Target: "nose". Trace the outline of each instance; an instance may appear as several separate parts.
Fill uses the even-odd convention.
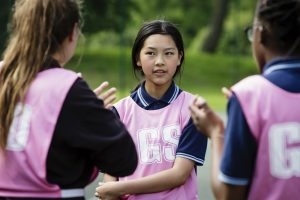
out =
[[[164,60],[163,55],[157,55],[157,57],[155,61],[155,65],[158,66],[164,65],[165,64]]]

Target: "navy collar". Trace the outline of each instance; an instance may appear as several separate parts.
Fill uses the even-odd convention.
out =
[[[147,92],[145,88],[145,82],[143,82],[137,91],[137,96],[144,107],[147,107],[152,104],[158,102],[156,101],[161,101],[167,104],[169,104],[173,102],[178,96],[180,92],[181,91],[177,85],[173,82],[172,83],[166,92],[160,99],[156,99],[150,96]]]
[[[263,68],[263,74],[266,75],[267,75],[272,72],[276,70],[287,69],[298,68],[299,70],[300,64],[300,57],[292,57],[290,58],[279,58],[272,60],[266,64]]]

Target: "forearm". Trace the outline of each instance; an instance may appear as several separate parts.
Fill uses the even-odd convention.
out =
[[[135,194],[148,193],[152,193],[159,192],[171,189],[179,186],[185,183],[185,179],[184,177],[180,177],[175,173],[176,169],[175,171],[173,168],[168,170],[162,171],[152,175],[140,178],[134,180],[130,180],[122,182],[122,181],[118,182],[116,186],[119,190],[118,193],[122,195],[125,194]]]
[[[152,193],[159,192],[171,189],[183,185],[190,176],[192,171],[195,165],[194,161],[184,158],[176,157],[173,167],[169,169],[144,177],[139,178],[132,180],[122,182],[122,181],[116,183],[116,190],[120,195],[127,194],[131,194]]]
[[[219,196],[220,198],[222,191],[222,183],[218,180],[218,176],[220,172],[220,166],[223,150],[223,137],[219,136],[220,137],[215,137],[211,138],[211,145],[212,163],[212,168],[211,177],[212,183],[211,181],[212,187],[213,193],[214,193],[216,198],[220,200]]]
[[[103,182],[106,182],[117,181],[117,178],[108,174],[104,174],[103,177]]]

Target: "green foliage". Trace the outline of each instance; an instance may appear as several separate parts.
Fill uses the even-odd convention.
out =
[[[1,2],[0,11],[0,46],[0,56],[5,48],[5,46],[6,42],[8,33],[7,26],[8,28],[8,21],[11,9],[11,8],[13,1],[11,0],[6,0]]]
[[[213,7],[216,0],[210,1],[188,0],[181,1],[175,0],[153,0],[149,1],[139,0],[86,0],[84,3],[84,15],[85,23],[83,31],[87,36],[87,42],[89,48],[99,48],[120,46],[130,48],[139,28],[143,22],[155,19],[165,19],[177,24],[183,36],[186,48],[194,52],[201,51],[201,47],[205,39],[205,35],[209,30],[209,25],[213,16]],[[249,45],[242,34],[244,26],[252,22],[252,18],[256,1],[230,0],[230,11],[229,15],[226,19],[225,28],[219,45],[218,52],[223,53],[250,55],[250,50]],[[2,31],[0,33],[0,49],[4,47],[4,42],[7,36],[6,31],[8,14],[14,1],[12,0],[6,0],[1,3],[0,12],[0,27]]]
[[[202,29],[197,30],[199,31],[198,32],[194,38],[193,36],[193,39],[190,44],[187,48],[191,53],[198,53],[201,49],[203,45],[205,39],[208,33],[209,29],[210,28],[206,27]]]
[[[255,4],[255,1],[246,1],[236,0],[231,3],[230,12],[225,24],[223,36],[222,37],[218,48],[218,52],[223,53],[232,54],[236,54],[251,55],[251,50],[250,45],[245,36],[244,32],[244,28],[252,23]]]
[[[120,32],[124,30],[126,23],[124,22],[128,21],[130,9],[134,7],[130,0],[86,0],[84,3],[84,17],[85,21],[84,32],[90,33],[97,32],[101,30],[112,30],[118,32]]]
[[[161,1],[155,0],[146,2],[143,0],[132,0],[133,4],[135,4],[137,9],[131,11],[131,16],[130,20],[132,20],[130,26],[135,27],[136,32],[143,22],[152,20],[157,19],[164,19],[172,22],[178,25],[179,29],[182,33],[186,46],[189,46],[193,38],[198,32],[198,30],[206,26],[210,21],[210,14],[212,8],[212,4],[210,1],[188,0],[183,1],[173,0]]]
[[[212,14],[213,5],[218,1],[210,1],[188,0],[183,1],[173,0],[160,1],[154,0],[145,2],[144,0],[120,0],[107,1],[102,0],[102,7],[96,7],[97,0],[86,1],[88,11],[86,14],[87,20],[86,25],[86,29],[89,34],[87,38],[87,43],[96,48],[105,47],[112,47],[118,45],[130,48],[139,28],[143,22],[155,19],[165,19],[177,24],[182,34],[186,48],[194,52],[199,52],[205,39],[205,37],[209,30],[209,25],[212,18]],[[249,42],[245,39],[243,31],[244,27],[249,24],[252,20],[255,5],[255,1],[232,0],[230,3],[230,11],[225,23],[224,31],[218,46],[218,52],[225,54],[237,54],[250,55]],[[120,8],[122,3],[124,4],[123,10],[118,10],[117,7]],[[100,30],[100,32],[95,30]]]

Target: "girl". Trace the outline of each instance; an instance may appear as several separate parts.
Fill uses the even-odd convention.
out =
[[[81,2],[77,0],[16,0],[11,25],[11,34],[0,71],[0,199],[70,199],[83,200],[84,193],[83,188],[96,176],[99,169],[115,176],[123,176],[130,175],[134,170],[137,164],[137,156],[134,144],[124,125],[115,116],[111,111],[104,108],[103,103],[77,74],[62,68],[73,55],[80,32],[81,14]],[[101,92],[103,84],[97,92]]]
[[[188,106],[193,97],[190,93],[181,90],[174,82],[174,77],[181,72],[181,68],[184,58],[184,49],[181,34],[173,24],[165,21],[157,20],[144,24],[141,28],[135,40],[132,51],[132,62],[135,74],[139,72],[145,79],[130,96],[123,99],[115,105],[115,110],[130,132],[137,148],[139,159],[139,164],[133,175],[121,178],[116,182],[108,182],[107,175],[105,179],[106,183],[96,189],[96,195],[102,199],[115,199],[121,196],[131,199],[154,199],[175,200],[173,199],[187,200],[198,199],[197,190],[196,165],[203,165],[207,142],[207,138],[198,133],[190,117]],[[109,180],[113,180],[110,176]]]
[[[252,43],[252,50],[262,74],[248,77],[232,87],[232,94],[229,100],[228,115],[228,122],[225,132],[225,144],[223,140],[223,123],[211,109],[201,99],[197,99],[191,107],[193,119],[198,128],[211,138],[213,155],[213,190],[217,199],[250,199],[261,200],[270,199],[274,200],[287,199],[299,199],[300,171],[300,109],[299,105],[300,97],[300,0],[259,0],[257,6],[253,25],[246,30],[249,39]]]

